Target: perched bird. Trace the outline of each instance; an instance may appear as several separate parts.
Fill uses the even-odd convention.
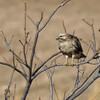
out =
[[[83,54],[83,50],[81,44],[79,40],[76,36],[66,33],[60,33],[62,34],[58,34],[60,35],[55,39],[59,41],[59,48],[64,55],[66,55],[66,60],[65,65],[69,64],[68,63],[68,57],[71,58],[72,58],[71,66],[72,64],[72,67],[74,63],[74,59],[86,58],[84,57],[87,57]]]

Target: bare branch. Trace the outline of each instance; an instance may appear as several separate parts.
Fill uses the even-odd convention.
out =
[[[97,74],[93,76],[92,79],[89,80],[85,86],[84,86],[76,93],[69,98],[65,99],[66,100],[73,100],[74,99],[86,90],[95,80],[99,78],[99,76]]]
[[[64,31],[66,34],[66,28],[63,20],[62,20]]]
[[[36,26],[36,24],[33,20],[28,14],[26,11],[25,13],[27,17],[32,23],[32,24]]]
[[[64,64],[54,64],[56,65],[51,65],[46,67],[40,71],[35,74],[34,73],[34,77],[32,73],[32,80],[38,76],[38,75],[47,70],[54,67],[65,66]],[[68,66],[69,66],[69,65],[68,64]]]
[[[53,87],[52,78],[54,73],[54,69],[53,71],[47,70],[46,71],[49,81],[50,93],[50,100],[53,100]]]
[[[59,57],[63,56],[61,55],[63,54],[59,55],[52,60],[51,64],[52,66],[54,62],[56,65],[56,61]]]
[[[97,65],[97,66],[92,69],[92,70],[87,76],[84,80],[85,81],[81,82],[81,85],[80,83],[79,88],[83,86],[86,82],[93,74],[100,66],[100,64]]]
[[[91,24],[84,19],[82,20],[89,25],[91,28],[92,30],[93,42],[94,40],[93,45],[94,43],[93,48],[94,53],[98,52],[100,51],[96,50],[96,41],[94,28],[94,19],[92,19],[92,24]],[[98,64],[99,62],[100,64],[100,62],[99,58],[96,59]],[[100,71],[100,67],[98,71],[99,73]]]
[[[35,70],[32,75],[33,76],[40,70],[38,69],[42,69],[40,68],[45,65],[48,61],[57,55],[61,53],[61,51],[60,51],[56,53],[51,56],[47,59]]]
[[[25,12],[24,14],[24,29],[25,41],[26,44],[26,32],[27,34],[26,29],[26,14]],[[24,4],[25,8],[24,10],[26,13],[27,10],[27,6],[25,1]]]
[[[91,26],[93,25],[88,22],[83,18],[82,20],[88,25]]]
[[[63,100],[65,100],[66,92],[65,90]]]
[[[8,63],[7,59],[2,55],[1,56],[4,60],[7,64]]]
[[[76,75],[75,79],[74,88],[76,88],[78,86],[79,82],[79,66],[76,66]]]
[[[15,100],[16,90],[16,84],[14,84],[14,91],[12,100]]]
[[[14,36],[14,33],[11,37],[11,38],[8,44],[10,45]]]
[[[28,66],[26,54],[26,47],[27,39],[27,35],[26,37],[26,43],[25,41],[24,45],[20,39],[19,41],[21,44],[23,48],[23,52],[25,65],[27,65]]]
[[[44,12],[42,10],[41,14],[40,19],[35,23],[32,18],[28,15],[27,11],[26,2],[24,3],[25,7],[24,12],[25,10],[24,17],[24,26],[25,40],[23,43],[20,39],[19,41],[23,47],[21,52],[23,56],[23,59],[11,49],[10,45],[12,41],[13,37],[13,34],[12,36],[9,42],[8,42],[6,37],[5,36],[3,31],[1,31],[3,39],[9,51],[13,56],[13,63],[12,65],[7,62],[5,58],[6,63],[2,62],[0,62],[1,65],[6,66],[7,66],[13,69],[13,70],[13,74],[15,70],[17,72],[20,74],[24,77],[26,81],[26,85],[25,86],[24,91],[21,97],[21,100],[25,100],[30,88],[31,84],[35,78],[43,72],[46,71],[49,80],[50,92],[50,100],[53,100],[53,88],[54,90],[56,95],[58,100],[60,100],[59,99],[55,86],[52,81],[53,76],[55,69],[51,70],[50,68],[60,67],[61,66],[65,66],[64,64],[61,64],[57,63],[57,58],[61,56],[62,55],[58,55],[62,52],[60,51],[52,55],[45,60],[43,61],[37,56],[35,52],[36,52],[36,48],[38,40],[39,35],[41,31],[45,28],[50,21],[51,19],[58,10],[60,8],[72,0],[63,0],[63,1],[59,3],[56,7],[50,14],[47,19],[42,26],[41,23],[43,19],[44,15],[43,17]],[[64,93],[64,99],[67,100],[72,100],[74,99],[86,90],[96,79],[100,77],[100,55],[99,57],[100,50],[100,46],[96,51],[96,41],[94,27],[94,20],[92,20],[92,23],[90,23],[84,19],[81,19],[92,29],[92,33],[93,41],[89,40],[90,42],[90,44],[87,43],[81,39],[80,40],[86,44],[88,48],[87,51],[86,56],[88,56],[90,49],[94,52],[93,53],[90,58],[86,57],[86,58],[81,60],[72,66],[75,66],[76,68],[75,80],[74,85],[72,90],[66,98]],[[31,21],[33,25],[35,25],[36,30],[33,41],[32,48],[31,47],[29,41],[30,43],[31,38],[30,37],[30,41],[28,37],[29,33],[28,31],[27,33],[27,23],[26,19],[28,18]],[[86,64],[93,65],[94,65],[94,67],[87,75],[83,80],[83,78],[85,71],[86,66],[83,70],[83,72],[81,72],[80,66],[83,65],[85,66]],[[12,81],[13,75],[12,73],[11,79],[10,79],[8,87],[6,91],[8,93],[10,90],[11,83]],[[27,57],[28,51],[29,49],[31,53],[30,55],[29,53],[29,61]],[[64,20],[63,22],[63,26],[65,33],[66,31],[66,27],[65,29]],[[27,73],[24,67],[28,68],[28,75]],[[40,63],[38,64],[36,63],[34,59],[38,59],[36,60]],[[15,94],[16,91],[14,91],[13,100],[14,100]],[[17,66],[20,65],[21,69],[18,69]],[[69,64],[65,65],[67,66],[70,66],[70,64]],[[74,30],[73,34],[73,36],[75,32]],[[93,62],[96,60],[98,62]],[[16,86],[15,85],[15,90],[16,90]],[[48,65],[46,64],[49,63]],[[17,61],[17,65],[16,63]],[[40,97],[39,99],[41,99]]]
[[[19,62],[20,66],[23,71],[23,72],[25,75],[26,76],[27,76],[26,72],[22,64]]]
[[[32,75],[32,79],[34,79],[37,76],[48,69],[53,68],[53,67],[65,66],[64,64],[54,64],[54,65],[47,66],[46,68],[42,69],[40,72],[39,70],[41,69],[42,66],[44,66],[50,59],[62,52],[59,52],[53,55],[42,63],[33,73]],[[93,55],[93,56],[86,60],[86,61],[84,61],[74,64],[74,66],[79,66],[84,64],[88,64],[90,61],[94,59],[94,57],[96,56],[96,54]],[[70,66],[70,64],[67,64],[66,66]],[[99,64],[99,63],[96,63]],[[38,71],[39,71],[39,72]],[[38,73],[37,73],[38,72]]]
[[[75,29],[73,32],[73,37],[75,34]]]
[[[1,62],[0,63],[2,65],[7,66],[15,70],[17,71],[15,72],[18,72],[20,74],[27,80],[26,75],[18,69],[15,67],[7,63]]]
[[[41,65],[42,63],[42,61],[36,54],[35,57],[39,62]]]
[[[43,30],[53,16],[59,8],[63,6],[70,1],[72,0],[65,0],[59,4],[53,11],[49,16],[48,18],[42,27],[39,28],[39,24],[37,22],[36,26],[36,30],[35,37],[33,44],[32,51],[30,59],[30,69],[32,67],[33,63],[33,59],[35,54],[35,50],[37,43],[39,32]],[[34,24],[34,23],[33,22],[33,24]]]
[[[52,17],[56,12],[59,8],[63,6],[70,1],[72,0],[65,0],[63,1],[59,4],[58,5],[49,16],[47,20],[43,26],[39,29],[39,32],[46,26]]]
[[[37,43],[39,33],[38,30],[39,26],[36,26],[36,32],[33,44],[31,55],[30,60],[30,65],[29,63],[30,67],[31,68],[32,68],[34,55],[35,55],[35,51]]]
[[[39,26],[41,22],[42,22],[44,10],[41,12],[41,17],[39,21],[38,23],[37,21],[37,23]]]
[[[3,36],[4,41],[8,49],[16,58],[16,59],[25,65],[22,59],[11,49],[9,44],[8,43],[3,31],[1,31],[1,32]]]
[[[94,20],[92,20],[92,24],[91,24],[84,19],[82,19],[85,23],[91,27],[92,31],[93,40],[94,42],[93,41],[95,52],[96,50],[96,42],[95,35],[94,28],[93,24]]]
[[[59,99],[56,89],[54,83],[53,85],[54,89],[57,99],[58,100],[59,100]]]
[[[23,50],[24,60],[26,61],[24,61],[26,65],[28,65],[27,61],[26,52],[26,45],[23,46]]]
[[[80,85],[73,89],[66,98],[65,100],[72,100],[72,99],[70,99],[75,94],[75,92],[77,92],[79,90],[80,91],[79,89],[81,88],[83,85],[86,86],[86,84],[88,84],[89,81],[88,80],[93,75],[94,72],[97,71],[98,68],[100,67],[100,64],[98,64],[97,66],[94,67],[90,73],[87,75],[87,77],[79,84]],[[93,77],[91,79],[92,80]],[[88,89],[86,88],[86,89]],[[94,82],[94,81],[93,81]],[[87,82],[87,83],[86,83]],[[86,83],[86,84],[85,84]],[[92,83],[91,83],[92,84]],[[84,84],[85,84],[85,85]],[[84,91],[85,91],[85,90]]]
[[[86,68],[87,67],[83,65],[83,70],[81,75],[79,81],[80,82],[84,75]]]
[[[5,89],[5,99],[8,100],[7,97],[8,99],[8,93],[10,92],[10,88],[12,83],[13,76],[15,71],[14,69],[11,75],[11,79],[10,77],[9,83],[7,89]]]

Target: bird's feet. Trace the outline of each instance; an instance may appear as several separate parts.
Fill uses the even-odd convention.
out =
[[[70,65],[72,68],[74,65],[74,63],[72,61]]]
[[[74,65],[74,55],[72,55],[72,58],[71,65],[69,66],[73,67]]]
[[[63,64],[66,66],[68,66],[68,61],[67,61]]]

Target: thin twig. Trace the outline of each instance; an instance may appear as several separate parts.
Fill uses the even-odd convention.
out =
[[[66,34],[66,28],[64,22],[64,20],[62,20],[64,31]]]
[[[93,23],[94,25],[93,21],[94,23],[94,20],[92,20],[92,24],[91,24],[84,19],[82,19],[85,23],[91,27],[92,31],[93,40],[94,42],[93,41],[94,45],[94,49],[96,50],[96,42],[94,29]]]
[[[65,100],[66,95],[66,91],[65,90],[63,100]]]
[[[26,11],[25,13],[27,17],[32,23],[32,24],[36,26],[36,24],[33,20],[28,14]]]
[[[73,99],[68,99],[72,96],[73,96],[74,93],[80,89],[83,85],[86,86],[84,84],[87,82],[87,81],[93,74],[100,66],[100,64],[99,64],[92,69],[92,70],[87,76],[79,85],[79,86],[73,89],[66,98],[66,100],[71,100]],[[92,79],[92,78],[91,77],[91,79]]]
[[[51,64],[52,66],[54,62],[56,65],[56,61],[59,57],[63,56],[61,55],[63,54],[59,55],[52,60]]]
[[[42,22],[44,10],[41,12],[41,17],[38,23],[39,26],[41,22]]]
[[[47,67],[43,69],[38,72],[38,71],[41,67],[44,66],[45,63],[46,63],[46,61],[48,62],[49,61],[49,59],[45,61],[44,61],[45,62],[40,65],[40,67],[37,68],[32,75],[32,79],[34,79],[34,78],[43,72],[47,70],[54,67],[65,66],[64,64],[54,64],[54,65],[47,66]],[[91,60],[93,60],[94,56],[90,57],[88,60],[84,61],[74,64],[74,66],[79,66],[84,64],[88,64],[88,62],[90,62]],[[66,66],[70,66],[70,64],[68,64]],[[51,57],[50,58],[51,59]],[[38,72],[38,73],[37,72]]]
[[[83,70],[79,80],[79,83],[81,81],[85,73],[86,68],[87,67],[83,65]]]
[[[57,99],[58,100],[59,100],[59,99],[55,86],[53,82],[53,86]]]
[[[74,99],[86,90],[94,81],[100,77],[100,76],[99,76],[95,74],[92,78],[92,79],[89,80],[85,86],[84,86],[77,92],[69,98],[65,99],[66,100],[73,100]]]
[[[30,67],[31,68],[32,68],[34,55],[35,55],[35,51],[38,39],[38,38],[40,31],[42,31],[46,26],[56,12],[59,8],[63,6],[70,1],[72,0],[65,0],[63,1],[59,4],[58,5],[49,16],[44,24],[39,28],[39,24],[37,24],[39,23],[35,24],[36,28],[35,38],[33,43],[31,56],[30,59],[30,65],[29,63]],[[33,22],[33,24],[34,24],[34,23]]]
[[[76,66],[76,75],[74,84],[74,88],[76,88],[78,86],[79,82],[79,66]]]
[[[10,64],[2,62],[0,62],[1,65],[7,66],[15,70],[17,71],[15,72],[18,72],[20,74],[27,80],[27,78],[25,74],[21,71],[15,67]]]
[[[16,59],[25,65],[25,64],[21,58],[11,49],[9,43],[8,43],[3,31],[1,31],[4,41],[8,49],[16,58]]]
[[[32,75],[33,76],[40,70],[38,69],[42,69],[40,68],[45,65],[49,60],[61,53],[61,51],[60,51],[56,53],[51,56],[47,59],[35,70]]]
[[[24,10],[25,14],[24,12],[24,30],[25,40],[25,44],[27,40],[26,39],[26,33],[27,35],[26,28],[26,16],[27,6],[25,1],[24,4],[25,8],[24,6],[25,9]]]
[[[52,78],[54,73],[54,69],[53,71],[47,70],[46,69],[46,73],[48,77],[49,81],[50,94],[50,100],[53,100],[53,85]]]
[[[64,0],[59,4],[58,5],[53,11],[50,15],[45,23],[39,30],[39,32],[46,26],[52,17],[56,12],[59,8],[63,6],[70,1],[72,0]]]
[[[94,28],[94,19],[92,19],[92,24],[91,24],[84,19],[82,20],[91,27],[92,31],[93,43],[94,44],[93,47],[93,52],[95,53],[99,51],[97,50],[96,49],[96,41]],[[98,64],[99,62],[100,64],[100,59],[99,58],[96,59]],[[100,67],[98,71],[99,73],[100,71]]]
[[[23,52],[24,58],[24,63],[22,64],[27,65],[28,65],[27,60],[26,53],[26,49],[27,39],[27,35],[26,37],[26,43],[25,41],[24,45],[20,39],[19,41],[23,48]],[[21,62],[20,61],[20,63],[21,63]]]
[[[16,82],[14,85],[14,90],[12,100],[15,100],[16,90]]]
[[[20,66],[23,71],[23,72],[25,75],[26,77],[27,75],[27,74],[22,64],[22,63],[19,62]]]
[[[5,96],[6,96],[7,96],[10,91],[10,86],[11,88],[12,81],[14,74],[15,70],[14,69],[11,75],[11,79],[10,77],[9,83],[7,89],[5,89]],[[4,97],[6,98],[7,98],[7,97]]]
[[[11,37],[11,38],[8,44],[10,45],[13,39],[14,35],[14,33]]]

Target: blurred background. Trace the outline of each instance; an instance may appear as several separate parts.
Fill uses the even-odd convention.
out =
[[[64,21],[67,32],[72,34],[75,30],[75,35],[78,37],[83,39],[84,41],[89,43],[89,40],[92,40],[92,33],[91,28],[82,21],[83,18],[90,22],[91,23],[92,21],[90,20],[94,19],[94,25],[97,43],[97,48],[100,42],[100,32],[98,31],[100,28],[100,0],[73,0],[67,4],[63,7],[58,10],[49,23],[43,31],[41,31],[36,50],[36,54],[43,60],[44,60],[48,57],[54,53],[58,51],[58,43],[56,40],[56,35],[57,37],[59,33],[65,32],[64,31],[62,23],[62,19]],[[11,44],[11,48],[16,52],[19,53],[19,52],[22,48],[19,42],[18,43],[19,39],[23,40],[24,38],[24,0],[8,0],[10,1],[4,0],[0,0],[0,30],[3,30],[8,41],[14,33],[14,37]],[[66,91],[68,94],[72,88],[74,81],[76,69],[73,67],[74,68],[68,67],[60,67],[55,69],[55,72],[53,78],[53,82],[55,85],[59,100],[63,100],[64,92]],[[44,16],[41,25],[41,27],[50,14],[61,0],[26,0],[27,2],[27,11],[28,13],[36,23],[40,18],[41,13],[44,9]],[[49,83],[48,78],[45,72],[44,73],[38,76],[33,83],[31,87],[30,91],[28,95],[27,100],[38,100],[39,96],[42,100],[49,100]],[[74,100],[100,100],[100,80],[98,79],[81,95],[77,98]],[[4,92],[8,85],[9,81],[12,71],[12,69],[0,65],[0,100],[4,100]],[[11,88],[11,96],[13,93],[14,89],[14,84],[16,84],[16,93],[15,100],[19,100],[20,97],[23,91],[23,89],[25,85],[25,80],[17,73],[15,73]],[[5,61],[4,58],[6,58],[6,61],[12,63],[12,55],[9,53],[7,48],[1,36],[0,38],[0,61]],[[27,31],[30,32],[30,36],[34,39],[35,28],[33,24],[31,23],[29,19],[27,19]],[[87,74],[93,67],[92,67],[88,65],[87,64],[86,71],[84,78]],[[87,46],[86,45],[82,43],[82,46],[85,54],[87,50]],[[66,61],[64,57],[63,56],[60,60],[62,62]],[[54,100],[58,100],[57,97],[54,92]],[[90,55],[90,57],[92,53],[91,51]]]

